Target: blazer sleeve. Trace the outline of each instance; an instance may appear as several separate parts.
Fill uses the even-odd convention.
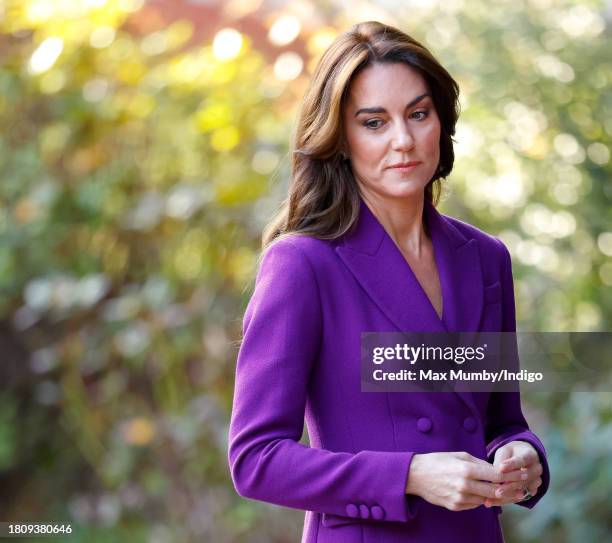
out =
[[[516,504],[530,509],[541,499],[548,489],[550,478],[549,468],[545,448],[537,436],[531,432],[522,412],[519,392],[492,392],[488,404],[485,428],[487,460],[492,463],[497,449],[511,441],[519,440],[529,442],[538,452],[540,462],[543,468],[542,479],[542,484],[533,498]],[[503,249],[504,258],[502,268],[503,321],[502,332],[516,332],[515,303],[511,259],[509,251],[501,241],[497,240]]]
[[[229,432],[228,457],[232,480],[239,495],[287,507],[347,517],[355,517],[355,504],[365,503],[371,506],[372,516],[382,521],[407,521],[416,515],[415,506],[405,493],[409,468],[414,452],[361,451],[356,453],[330,451],[301,444],[309,377],[321,344],[323,321],[319,289],[314,271],[305,252],[290,237],[272,244],[265,253],[256,279],[255,288],[244,315],[242,343],[238,354],[233,403]]]

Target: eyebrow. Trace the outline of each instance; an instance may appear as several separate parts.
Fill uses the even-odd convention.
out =
[[[372,107],[368,108],[361,108],[355,113],[355,117],[363,113],[386,113],[385,109],[381,107]],[[406,105],[406,109],[410,108],[419,102],[426,97],[431,97],[429,93],[425,93],[418,96]]]

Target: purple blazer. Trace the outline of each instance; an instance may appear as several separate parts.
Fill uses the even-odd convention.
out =
[[[415,453],[462,451],[491,462],[496,449],[512,440],[525,440],[537,448],[544,471],[537,495],[519,505],[531,509],[548,489],[549,473],[544,446],[529,429],[521,410],[519,393],[419,392],[361,392],[360,357],[360,332],[515,331],[515,309],[510,254],[501,241],[465,223],[441,214],[427,202],[424,213],[433,243],[443,294],[443,318],[439,318],[402,254],[363,200],[356,228],[340,239],[328,241],[297,235],[273,243],[264,254],[252,297],[244,315],[243,340],[238,356],[228,452],[232,480],[240,496],[306,511],[301,543],[454,543],[504,542],[499,520],[500,507],[453,512],[405,492],[410,463]],[[300,443],[305,419],[311,446]]]

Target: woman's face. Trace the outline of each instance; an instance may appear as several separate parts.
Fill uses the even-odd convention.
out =
[[[347,146],[353,172],[362,192],[378,198],[400,198],[419,196],[437,169],[440,156],[440,122],[426,83],[418,71],[404,63],[382,64],[378,63],[369,66],[360,72],[351,84],[343,117]],[[391,168],[396,164],[415,161],[419,163],[407,169]]]

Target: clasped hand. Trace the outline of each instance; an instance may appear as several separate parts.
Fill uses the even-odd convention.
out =
[[[452,511],[458,511],[476,508],[481,505],[488,507],[520,502],[524,499],[523,489],[527,487],[531,495],[536,495],[538,487],[542,484],[541,475],[543,471],[537,452],[530,443],[522,441],[512,441],[496,450],[493,465],[466,452],[446,452],[419,454],[414,455],[411,463],[406,493],[418,495],[430,503],[444,507]]]

